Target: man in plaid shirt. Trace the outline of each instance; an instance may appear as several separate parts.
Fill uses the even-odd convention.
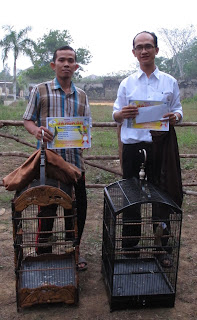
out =
[[[24,121],[24,125],[28,132],[34,135],[38,142],[38,148],[39,148],[42,135],[42,130],[44,130],[44,137],[43,139],[45,143],[49,142],[53,140],[53,135],[46,127],[46,117],[69,117],[90,116],[90,110],[87,97],[84,91],[76,87],[72,81],[72,77],[74,73],[78,68],[76,53],[70,46],[64,46],[59,48],[54,52],[53,59],[50,65],[54,71],[56,76],[53,80],[42,83],[37,85],[32,89],[28,105],[23,116]],[[77,207],[78,227],[78,245],[80,242],[84,227],[86,218],[87,206],[87,199],[85,185],[85,168],[81,148],[73,148],[71,149],[66,149],[54,150],[59,154],[67,161],[80,169],[82,174],[75,187],[75,191]],[[84,259],[80,258],[79,262],[79,270],[83,270],[87,268],[87,264]]]

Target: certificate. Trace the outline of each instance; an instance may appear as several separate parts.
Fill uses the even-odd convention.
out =
[[[54,149],[77,148],[91,148],[90,123],[90,117],[46,117],[46,123],[47,127],[53,134],[53,141],[47,143],[47,149]]]
[[[163,115],[168,113],[169,111],[169,107],[167,102],[159,101],[151,101],[145,100],[147,101],[137,100],[130,100],[129,103],[130,105],[134,105],[138,107],[138,111],[139,113],[136,117],[135,119],[131,119],[131,118],[127,120],[127,127],[130,128],[141,129],[145,129],[161,131],[169,131],[169,120],[167,119],[163,119]]]

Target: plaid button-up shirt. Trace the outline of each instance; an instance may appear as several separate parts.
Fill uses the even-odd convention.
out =
[[[32,89],[29,101],[25,112],[23,116],[23,120],[31,120],[37,123],[38,126],[46,126],[46,117],[56,117],[91,116],[90,110],[87,97],[84,91],[71,83],[71,94],[66,94],[62,89],[56,78],[50,81],[43,83],[37,85]],[[78,167],[82,172],[85,170],[84,163],[82,155],[82,150],[79,148],[73,148],[69,149],[59,149],[54,150],[64,158],[68,162]],[[40,147],[40,143],[38,140],[38,148]]]

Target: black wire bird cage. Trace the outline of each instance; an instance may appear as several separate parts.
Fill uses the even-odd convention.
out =
[[[118,309],[130,308],[153,307],[173,307],[175,302],[181,231],[182,217],[182,211],[168,195],[164,193],[152,184],[142,179],[133,178],[131,179],[124,179],[111,184],[104,189],[104,205],[103,228],[102,255],[102,271],[109,299],[110,307],[111,311]]]

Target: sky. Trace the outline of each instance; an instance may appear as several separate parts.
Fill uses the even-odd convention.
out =
[[[17,32],[21,29],[31,26],[33,30],[27,34],[31,39],[36,40],[41,37],[50,30],[68,30],[74,41],[71,45],[76,49],[80,47],[86,48],[90,50],[92,56],[92,60],[90,64],[84,67],[83,77],[94,74],[99,76],[118,73],[122,70],[131,71],[136,64],[136,60],[133,56],[132,51],[132,40],[137,33],[145,30],[155,32],[158,36],[158,43],[160,50],[158,57],[162,55],[162,51],[166,49],[164,43],[160,40],[159,29],[163,28],[172,29],[179,28],[181,29],[193,24],[197,31],[196,7],[197,8],[196,0],[187,0],[186,2],[178,0],[168,0],[162,1],[154,0],[142,1],[122,0],[75,0],[71,1],[65,0],[52,1],[46,0],[36,0],[32,1],[20,0],[9,0],[1,2],[0,13],[0,39],[4,37],[3,25],[11,25]],[[24,69],[32,66],[29,58],[21,55],[17,61],[17,69]],[[11,73],[13,69],[13,59],[10,53],[7,63]],[[2,59],[0,61],[0,72],[3,68]]]

